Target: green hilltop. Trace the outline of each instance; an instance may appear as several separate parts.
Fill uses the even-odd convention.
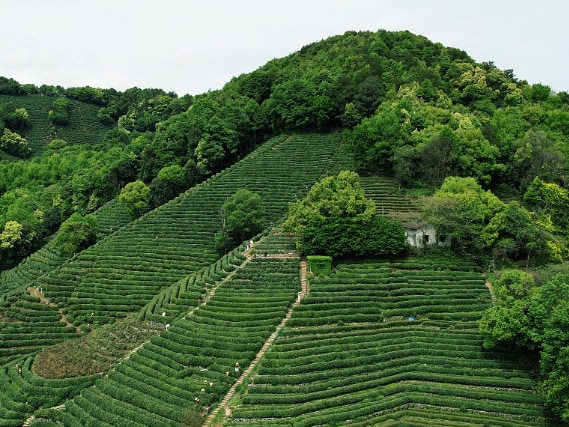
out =
[[[569,304],[568,248],[569,94],[517,79],[512,70],[498,70],[492,62],[477,63],[465,52],[407,32],[349,32],[317,42],[229,81],[220,91],[180,96],[157,89],[110,89],[28,85],[0,76],[0,426],[120,426],[329,425],[543,426],[569,420],[569,387],[565,386],[568,338],[563,315]],[[429,243],[445,239],[445,245],[419,245],[395,256],[347,256],[334,260],[330,274],[315,276],[296,244],[304,237],[281,227],[291,207],[306,197],[315,183],[346,170],[356,171],[366,196],[374,202],[377,215],[420,234],[435,225],[437,233]],[[261,233],[227,232],[224,205],[241,188],[260,196],[264,210]],[[222,248],[218,243],[221,232],[228,234]],[[532,280],[512,270],[532,273]]]

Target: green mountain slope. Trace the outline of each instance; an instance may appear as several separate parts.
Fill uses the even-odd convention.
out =
[[[22,131],[36,154],[21,160],[4,153],[0,159],[0,266],[8,268],[25,258],[16,268],[0,272],[0,425],[19,426],[32,415],[37,426],[186,425],[197,409],[211,415],[291,308],[302,288],[293,237],[277,231],[291,201],[301,198],[320,177],[346,168],[375,176],[363,178],[361,183],[381,214],[409,223],[420,221],[415,205],[401,195],[399,184],[426,192],[435,189],[449,176],[474,177],[487,189],[521,199],[536,175],[555,193],[555,203],[535,204],[526,218],[549,227],[560,259],[567,253],[569,142],[569,94],[516,79],[512,70],[498,70],[492,62],[477,64],[467,53],[410,33],[379,31],[332,36],[231,80],[222,90],[183,99],[159,90],[130,89],[124,92],[87,88],[29,88],[0,78],[0,92],[28,95],[0,95],[0,102],[29,110],[31,126]],[[509,362],[503,353],[484,350],[476,322],[491,301],[480,272],[466,261],[429,258],[340,263],[329,277],[310,277],[312,291],[294,310],[288,323],[232,401],[216,416],[215,425],[379,425],[518,426],[555,425],[536,390],[535,369]],[[120,320],[126,317],[139,329],[151,322],[162,334],[146,342],[133,340],[115,353],[128,356],[118,366],[113,358],[101,372],[50,381],[39,377],[38,356],[59,342],[82,349],[89,330],[108,331],[109,336],[124,333]],[[220,206],[240,187],[259,193],[266,207],[266,230],[247,256],[243,245],[222,257],[214,250],[214,236],[220,225]],[[68,216],[74,212],[94,213],[99,222],[98,243],[66,260],[50,245],[34,253]],[[121,187],[140,179],[150,187],[152,211],[132,222],[116,199]],[[69,98],[69,125],[54,129],[47,118],[57,94]],[[2,232],[9,220],[23,225],[20,237]],[[104,338],[89,349],[102,359],[114,352],[96,351]],[[54,137],[66,140],[68,146],[45,147]],[[506,235],[503,250],[511,248],[518,236]],[[495,235],[510,230],[506,218]],[[535,244],[522,244],[530,252]]]
[[[29,115],[29,126],[21,133],[27,140],[35,155],[41,154],[53,139],[63,139],[69,144],[82,144],[89,145],[101,142],[104,134],[110,129],[97,119],[97,111],[101,107],[72,99],[68,99],[69,107],[69,124],[65,126],[53,126],[48,117],[48,112],[53,109],[54,97],[36,94],[22,96],[16,96],[0,95],[0,103],[9,105],[14,108],[25,108]]]
[[[168,287],[187,275],[215,262],[219,255],[214,251],[213,236],[220,227],[219,209],[226,199],[239,188],[247,188],[260,194],[266,207],[268,225],[279,222],[286,213],[288,202],[302,196],[315,181],[325,174],[339,143],[339,134],[321,135],[310,134],[275,138],[236,165],[188,191],[169,203],[131,223],[42,277],[39,283],[44,293],[39,297],[32,297],[25,293],[8,300],[3,310],[4,322],[0,334],[4,343],[9,346],[4,360],[25,365],[27,356],[39,351],[37,347],[57,342],[52,330],[56,326],[71,337],[78,335],[73,326],[82,327],[110,322],[138,311],[162,289]],[[16,313],[23,304],[29,312],[24,316]],[[41,321],[35,321],[38,311],[46,312]],[[23,332],[28,338],[22,342]],[[7,404],[10,411],[14,409]]]

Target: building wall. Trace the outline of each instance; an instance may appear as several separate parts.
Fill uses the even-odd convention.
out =
[[[437,244],[437,235],[434,226],[430,224],[427,224],[423,226],[415,229],[406,229],[406,236],[409,244],[414,247],[421,247],[427,244]]]

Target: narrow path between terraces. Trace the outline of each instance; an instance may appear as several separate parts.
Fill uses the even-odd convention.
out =
[[[45,296],[42,289],[38,286],[39,287],[28,287],[27,291],[29,295],[40,298],[40,304],[44,304],[53,307],[57,307],[57,304],[51,302],[49,298]],[[81,332],[81,329],[78,325],[77,327],[68,321],[67,315],[64,312],[64,308],[58,308],[58,311],[61,317],[61,320],[69,327],[74,328],[77,332]]]
[[[232,271],[211,289],[209,291],[200,304],[188,312],[184,317],[185,318],[192,315],[195,310],[204,305],[213,297],[220,284],[228,280],[240,269],[247,265],[247,264],[252,258],[250,254],[246,250],[245,254],[246,258],[236,269]],[[126,354],[119,364],[128,359],[147,343],[144,342]],[[34,420],[35,418],[34,414],[24,421],[23,427],[28,427]],[[34,296],[40,296],[39,291],[35,288],[31,288],[27,291]],[[65,408],[65,403],[62,404],[49,409],[60,410]],[[46,304],[53,305],[46,298]],[[69,323],[66,318],[63,320]],[[116,369],[116,366],[111,369]]]
[[[299,305],[301,301],[309,292],[307,281],[307,262],[305,258],[301,258],[300,262],[301,276],[301,289],[296,300],[291,307],[284,318],[264,344],[252,362],[231,387],[220,403],[210,414],[204,423],[204,427],[210,427],[215,418],[221,409],[224,408],[226,418],[230,417],[231,413],[229,402],[235,394],[236,390],[251,373],[257,365],[264,355],[266,351],[271,345],[276,338],[278,334],[290,318],[295,307]],[[296,258],[296,255],[268,255],[267,258]]]
[[[485,285],[488,289],[490,293],[492,302],[494,304],[496,304],[497,298],[494,292],[494,289],[492,283],[486,276],[486,274],[482,274],[485,279]]]
[[[299,305],[301,299],[309,293],[306,276],[307,276],[307,263],[305,258],[301,258],[300,262],[301,272],[301,289],[295,302],[291,307],[285,317],[277,327],[273,333],[267,340],[250,365],[237,380],[227,393],[222,401],[212,412],[206,420],[204,426],[209,426],[222,407],[225,409],[225,417],[230,417],[230,411],[228,401],[234,396],[236,389],[250,374],[261,359],[276,337],[291,316],[294,308]],[[214,296],[216,291],[221,284],[229,279],[240,269],[246,266],[252,258],[250,251],[245,251],[246,259],[236,269],[231,272],[216,285],[211,289],[199,305],[190,310],[184,317],[191,316],[195,310],[204,305]],[[299,257],[293,253],[287,254],[268,254],[265,258],[288,259],[295,259]],[[128,359],[133,354],[141,348],[145,343],[143,343],[131,351],[123,358],[123,361]],[[28,427],[36,419],[33,415],[24,421],[23,427]],[[52,407],[53,410],[61,410],[65,408],[65,403]],[[27,290],[33,295],[36,289]],[[48,299],[47,304],[51,304]]]

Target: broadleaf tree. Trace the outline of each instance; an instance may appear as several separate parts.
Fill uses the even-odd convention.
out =
[[[97,223],[95,217],[92,215],[83,216],[79,213],[75,213],[63,222],[56,237],[53,242],[54,245],[63,256],[71,256],[92,245],[97,241]]]
[[[135,218],[140,216],[149,209],[149,205],[151,196],[151,190],[144,182],[137,180],[126,185],[121,191],[119,197],[119,201],[124,204]]]
[[[480,330],[486,334],[484,345],[491,348],[497,345],[508,348],[512,354],[525,354],[529,351],[539,355],[540,381],[539,388],[543,395],[547,406],[565,422],[569,420],[569,274],[557,274],[538,287],[531,274],[518,270],[507,270],[502,273],[494,284],[496,303],[486,311],[479,322]]]
[[[349,171],[341,171],[337,177],[327,176],[313,186],[305,198],[290,205],[289,216],[283,226],[285,230],[289,230],[298,234],[297,247],[302,253],[325,255],[334,257],[391,255],[400,253],[408,249],[404,229],[400,223],[388,221],[377,215],[374,201],[366,198],[357,173]]]
[[[240,188],[226,200],[220,209],[221,227],[215,237],[215,243],[216,249],[223,252],[245,240],[250,238],[262,231],[265,225],[265,209],[260,195],[247,189]]]

